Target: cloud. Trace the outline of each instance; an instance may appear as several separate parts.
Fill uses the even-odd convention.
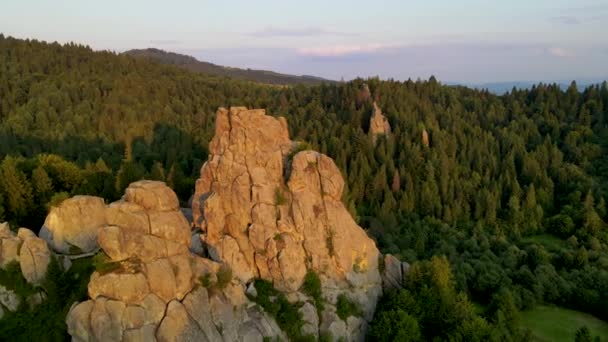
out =
[[[292,28],[266,27],[266,28],[253,32],[249,33],[249,35],[260,37],[308,37],[328,35],[337,36],[356,36],[360,34],[354,33],[334,31],[328,30],[318,27]]]
[[[547,49],[547,51],[551,56],[563,58],[573,57],[574,53],[571,51],[567,49],[559,47],[552,47]]]
[[[160,39],[158,40],[150,40],[149,43],[155,45],[176,45],[181,43],[181,41],[172,39],[168,39],[164,40],[165,39]]]
[[[316,47],[306,47],[297,49],[297,53],[302,56],[319,57],[339,57],[352,55],[371,54],[398,47],[397,45],[385,44],[369,44],[365,45],[340,45]]]
[[[581,24],[581,20],[578,17],[574,16],[566,15],[562,15],[564,16],[557,16],[550,18],[551,21],[558,24],[572,25],[576,25]]]

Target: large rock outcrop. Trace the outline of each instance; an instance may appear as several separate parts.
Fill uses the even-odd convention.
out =
[[[366,320],[370,319],[381,291],[381,278],[378,269],[380,254],[374,243],[352,218],[341,201],[344,182],[341,173],[331,158],[313,151],[302,151],[294,154],[298,144],[289,139],[285,118],[276,118],[266,115],[264,110],[248,110],[242,107],[218,110],[214,137],[209,146],[210,152],[209,159],[202,168],[193,200],[193,212],[194,224],[201,229],[203,240],[212,258],[230,265],[238,279],[246,283],[257,277],[272,281],[276,288],[287,293],[297,293],[302,285],[306,273],[312,271],[319,275],[327,305],[323,314],[321,332],[331,332],[336,339],[360,340],[364,335]],[[337,318],[334,305],[339,294],[345,294],[363,309],[363,318],[344,322]]]
[[[370,128],[369,130],[372,135],[373,141],[375,145],[378,135],[383,135],[388,136],[391,132],[391,128],[390,124],[387,119],[383,114],[381,110],[378,106],[376,102],[373,102],[373,110],[372,115],[370,119]]]
[[[66,319],[68,330],[74,341],[231,341],[244,340],[244,335],[252,337],[251,341],[262,341],[263,337],[284,337],[276,323],[252,305],[244,294],[244,286],[236,281],[230,282],[223,287],[209,290],[201,286],[201,278],[205,276],[212,282],[220,270],[220,264],[192,254],[189,249],[191,241],[190,225],[178,207],[176,194],[162,182],[140,181],[130,185],[122,199],[103,208],[106,225],[97,230],[96,240],[102,253],[96,256],[97,271],[92,274],[88,287],[88,292],[91,299],[73,306]]]

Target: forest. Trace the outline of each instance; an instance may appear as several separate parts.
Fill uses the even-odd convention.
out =
[[[292,139],[304,141],[335,160],[347,183],[343,200],[359,224],[367,229],[383,253],[390,253],[412,265],[404,290],[384,295],[368,332],[370,341],[412,340],[495,341],[531,341],[530,331],[520,327],[521,313],[540,305],[553,305],[585,312],[608,322],[608,150],[608,83],[579,89],[574,81],[566,90],[554,84],[539,84],[527,90],[515,89],[501,96],[482,90],[442,85],[437,79],[397,81],[374,78],[335,83],[282,87],[196,73],[149,60],[92,49],[86,46],[14,39],[0,34],[0,222],[7,221],[13,226],[40,229],[49,207],[72,195],[91,194],[115,201],[131,181],[145,178],[167,181],[187,207],[212,135],[216,108],[237,105],[266,109],[272,115],[286,117]],[[377,103],[392,126],[392,132],[374,142],[368,130],[373,101]],[[576,341],[592,340],[593,336],[581,326]]]

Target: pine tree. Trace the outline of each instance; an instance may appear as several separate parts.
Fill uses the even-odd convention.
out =
[[[6,199],[6,206],[8,214],[15,220],[19,220],[25,217],[33,201],[32,187],[24,173],[17,168],[17,160],[12,157],[8,156],[0,164],[0,185],[4,192],[4,195]]]

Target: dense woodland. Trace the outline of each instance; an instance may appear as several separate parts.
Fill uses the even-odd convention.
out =
[[[214,114],[219,106],[241,105],[267,109],[270,114],[287,118],[291,136],[334,158],[348,183],[343,200],[385,253],[391,253],[413,265],[404,290],[384,295],[370,329],[370,340],[397,340],[516,341],[529,339],[529,333],[519,328],[519,312],[543,303],[577,309],[608,321],[608,213],[608,84],[579,88],[540,84],[529,90],[515,90],[501,96],[462,87],[444,86],[434,79],[403,82],[373,79],[309,86],[278,87],[210,76],[110,52],[94,52],[87,46],[18,40],[0,35],[0,220],[38,230],[49,207],[75,194],[94,194],[114,201],[131,181],[142,178],[166,180],[186,206],[213,134]],[[392,125],[392,134],[373,143],[367,129],[375,100]]]

